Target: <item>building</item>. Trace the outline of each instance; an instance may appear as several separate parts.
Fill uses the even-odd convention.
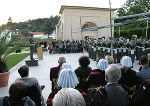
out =
[[[73,6],[61,6],[61,8],[59,12],[60,15],[61,13],[61,17],[60,21],[56,27],[56,39],[59,40],[80,40],[85,39],[89,37],[96,38],[100,38],[104,36],[107,37],[111,37],[110,28],[98,29],[99,30],[95,29],[90,30],[87,28],[92,27],[96,27],[100,26],[109,25],[110,23],[110,12],[109,8],[101,8],[91,7]],[[112,17],[114,17],[114,13],[115,9],[112,9]],[[113,28],[113,32],[114,34],[114,30]],[[114,23],[113,20],[112,23]]]
[[[10,30],[5,30],[1,32],[0,37],[0,38],[7,35],[7,42],[11,41],[12,33]]]
[[[48,35],[46,35],[42,32],[32,32],[33,36],[33,38],[45,39],[48,38]]]
[[[9,17],[8,22],[11,23],[12,23],[12,19],[13,18]]]
[[[19,29],[16,29],[12,30],[12,35],[21,35],[21,31]]]

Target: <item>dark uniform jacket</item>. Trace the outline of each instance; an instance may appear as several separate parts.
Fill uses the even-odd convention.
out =
[[[87,82],[88,88],[91,87],[98,87],[104,85],[108,84],[107,83],[105,80],[105,71],[102,71],[98,69],[93,69],[95,70],[92,70],[88,78]]]
[[[85,84],[87,79],[89,75],[92,70],[91,67],[87,66],[88,67],[78,67],[75,71],[76,76],[78,77],[79,83],[77,86],[77,88],[84,90],[85,92],[84,87],[85,89]]]
[[[128,95],[126,91],[117,83],[113,83],[111,84],[107,84],[104,89],[103,87],[102,89],[100,88],[97,92],[96,97],[95,95],[94,101],[92,106],[128,106]]]
[[[55,88],[50,94],[46,102],[47,106],[53,106],[52,103],[53,100],[55,95],[58,94],[56,93],[62,89],[60,88]],[[81,90],[77,89],[82,95],[86,103],[86,106],[89,106],[89,102],[88,95],[84,92]]]
[[[121,77],[119,81],[117,82],[122,85],[122,84],[127,86],[130,87],[131,87],[137,84],[137,78],[138,80],[136,72],[130,68],[129,69],[121,68]]]

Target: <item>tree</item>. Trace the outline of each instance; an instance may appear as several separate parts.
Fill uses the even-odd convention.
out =
[[[137,14],[147,12],[150,10],[150,0],[127,0],[126,3],[121,7],[123,8],[120,8],[117,12],[117,16],[124,16],[133,14]]]
[[[29,36],[33,35],[30,33],[29,34],[29,30],[27,29],[22,29],[21,32],[22,35],[26,37]]]
[[[49,35],[52,34],[55,29],[56,23],[57,25],[60,19],[60,16],[54,16],[56,17],[51,16],[50,19],[48,19],[44,22],[43,29],[44,34],[47,34],[49,39]]]
[[[10,31],[6,32],[3,36],[1,36],[0,37],[0,73],[3,73],[8,71],[8,68],[6,63],[4,59],[4,58],[14,51],[16,48],[13,47],[13,48],[8,49],[9,47],[10,42],[8,41],[7,40],[8,34],[9,36]],[[7,25],[4,25],[0,26],[0,36],[1,35],[1,32],[2,33],[6,30],[8,30],[8,26]]]
[[[121,7],[123,8],[118,9],[117,13],[116,14],[117,17],[125,16],[130,15],[142,13],[148,12],[150,9],[150,0],[127,0],[126,3]],[[127,31],[131,29],[136,30],[136,32],[133,32],[135,34],[137,31],[137,29],[140,30],[141,33],[144,26],[145,28],[147,24],[146,21],[140,21],[142,22],[138,22],[134,23],[121,26],[121,30],[122,29],[125,31]],[[115,23],[117,23],[127,20],[133,20],[145,18],[147,16],[141,16],[132,18],[125,19],[115,20]],[[117,30],[120,28],[116,27],[115,28],[116,32],[118,32]],[[129,31],[131,32],[133,31]]]

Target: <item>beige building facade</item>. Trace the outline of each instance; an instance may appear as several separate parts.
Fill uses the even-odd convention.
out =
[[[90,7],[72,6],[61,6],[60,12],[59,13],[61,14],[61,18],[60,21],[56,27],[56,39],[59,40],[79,40],[86,39],[90,37],[90,38],[94,38],[109,37],[111,36],[111,32],[110,28],[96,29],[95,27],[103,26],[111,24],[110,23],[110,13],[109,8],[100,8]],[[112,9],[112,17],[114,17],[114,13],[115,9]],[[114,28],[112,31],[114,35]],[[92,29],[88,27],[93,27]],[[114,23],[113,20],[112,23]]]

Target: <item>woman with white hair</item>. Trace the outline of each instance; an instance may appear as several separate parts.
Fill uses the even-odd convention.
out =
[[[53,100],[53,106],[86,106],[85,101],[81,93],[77,90],[73,88],[63,88],[59,91],[58,92],[55,96]]]
[[[137,83],[138,80],[137,75],[135,71],[131,69],[132,65],[132,61],[130,57],[128,56],[124,56],[121,60],[121,64],[123,67],[121,69],[121,77],[119,81],[117,82],[123,86],[124,89],[128,91],[129,95],[133,93],[133,91],[136,87]]]
[[[104,85],[106,85],[107,82],[105,80],[105,70],[108,66],[108,61],[105,59],[100,59],[97,65],[97,69],[92,70],[90,74],[87,82],[88,88],[91,87],[98,87]]]

